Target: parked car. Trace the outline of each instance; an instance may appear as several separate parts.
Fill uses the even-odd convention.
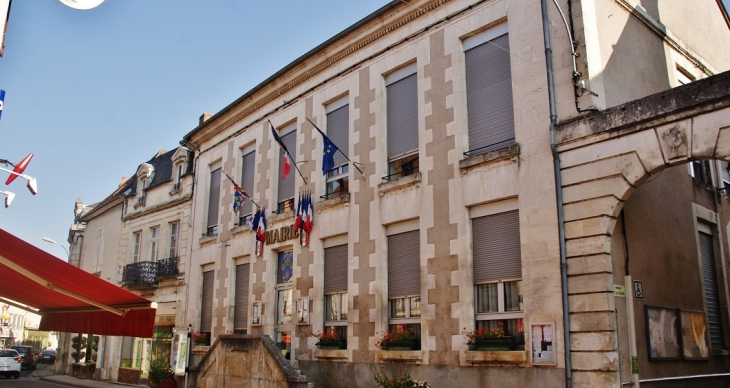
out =
[[[37,362],[42,363],[48,363],[52,364],[55,362],[56,358],[56,351],[54,350],[43,350],[40,354],[39,358],[38,358]]]
[[[23,359],[22,363],[22,367],[29,369],[36,369],[36,358],[34,353],[34,349],[32,346],[20,345],[14,345],[9,348],[16,350]]]
[[[0,375],[4,375],[6,379],[12,377],[18,379],[20,375],[22,359],[16,350],[10,349],[0,349]]]

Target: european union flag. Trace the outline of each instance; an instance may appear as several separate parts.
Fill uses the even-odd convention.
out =
[[[336,145],[325,135],[321,131],[324,140],[323,163],[322,170],[324,176],[331,170],[335,167],[334,156],[338,149]]]

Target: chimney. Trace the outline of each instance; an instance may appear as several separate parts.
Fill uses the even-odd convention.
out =
[[[201,125],[211,117],[214,115],[210,113],[204,113],[200,116],[199,121],[199,125]]]
[[[126,177],[123,176],[121,179],[120,183],[119,183],[118,187],[121,187],[126,181]]]

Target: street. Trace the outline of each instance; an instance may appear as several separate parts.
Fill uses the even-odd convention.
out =
[[[30,370],[22,370],[20,379],[7,379],[0,377],[0,388],[23,387],[55,388],[60,387],[64,387],[66,386],[48,382],[41,381],[37,378],[31,377],[34,372],[52,368],[52,364],[37,364],[37,368],[36,371]]]

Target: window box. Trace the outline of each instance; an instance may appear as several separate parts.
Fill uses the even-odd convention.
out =
[[[346,349],[347,347],[346,340],[342,339],[337,339],[335,340],[321,340],[317,343],[317,347],[320,349]]]
[[[513,350],[515,347],[515,336],[502,336],[504,337],[488,338],[476,338],[474,344],[475,350],[480,351],[504,351]]]
[[[385,343],[385,342],[381,343],[380,348],[383,350],[394,350],[398,351],[407,350],[417,350],[418,345],[420,345],[420,339],[407,339],[403,340],[395,341]]]

